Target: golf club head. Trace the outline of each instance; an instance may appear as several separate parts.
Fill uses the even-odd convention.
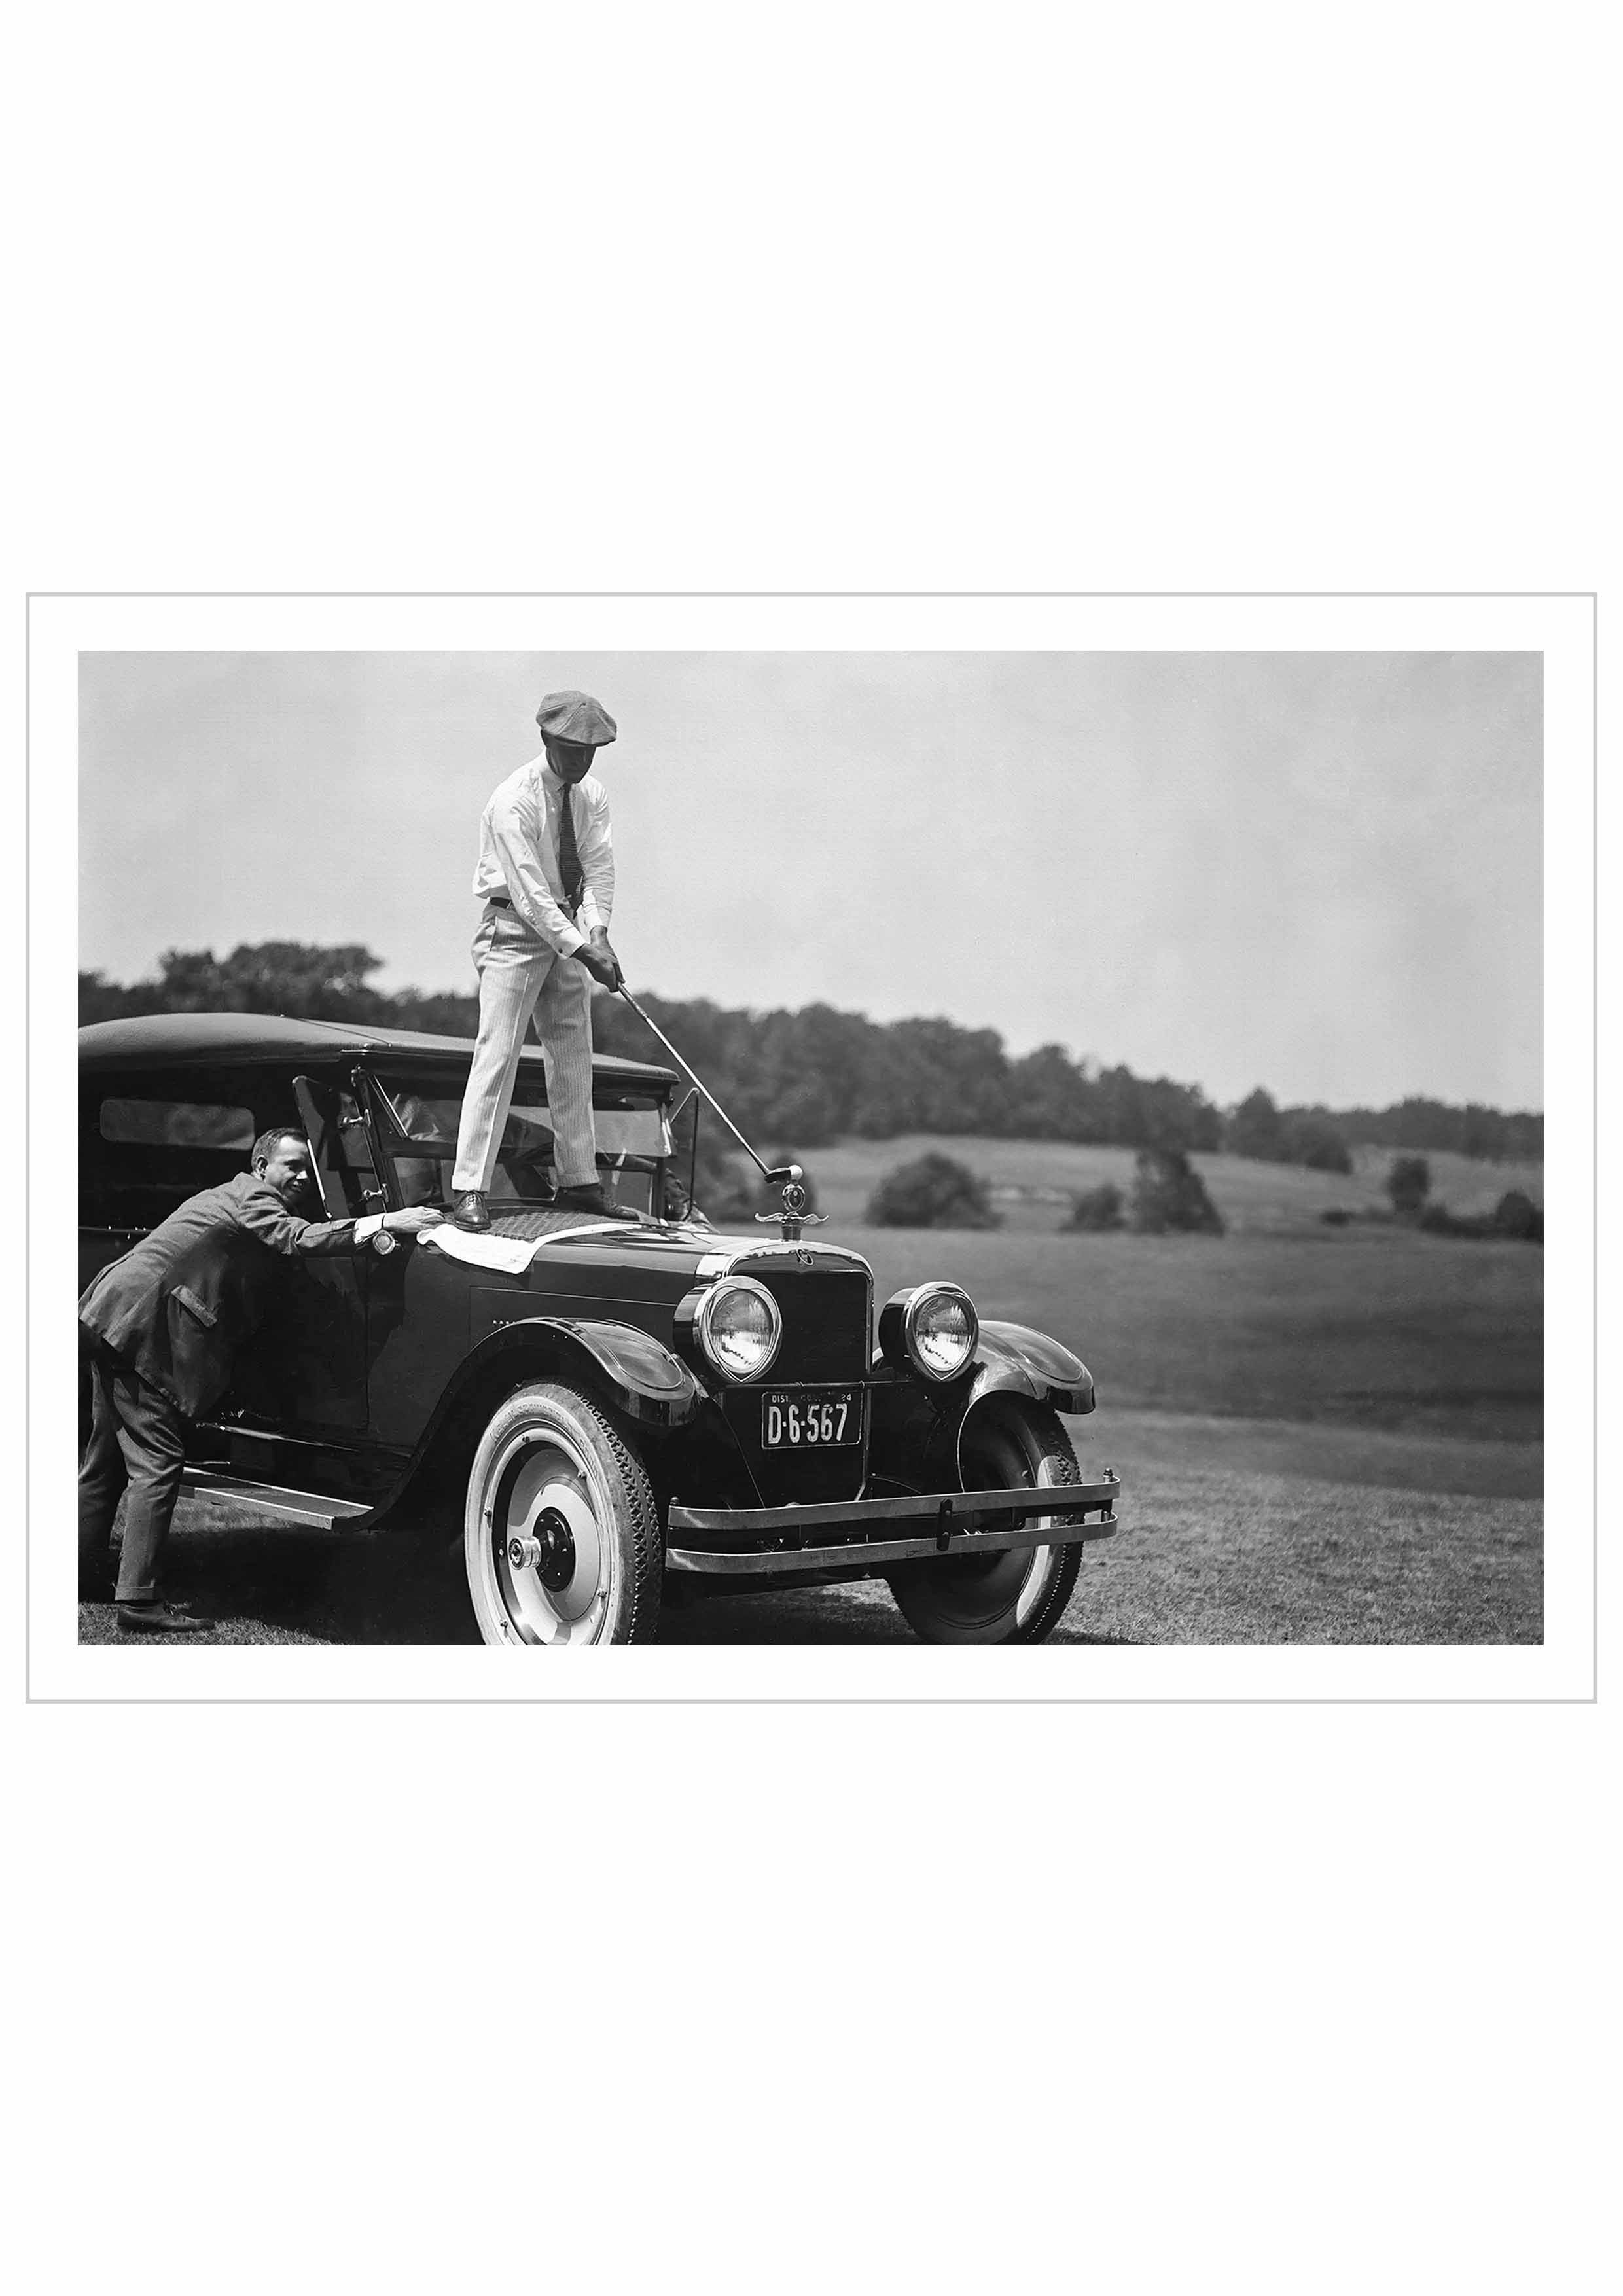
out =
[[[788,1183],[799,1182],[803,1177],[803,1168],[793,1163],[780,1167],[772,1168],[764,1173],[764,1185],[767,1186],[780,1186]]]

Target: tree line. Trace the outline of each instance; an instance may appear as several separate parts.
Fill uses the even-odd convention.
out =
[[[1261,1087],[1225,1112],[1196,1085],[1135,1076],[1125,1064],[1105,1066],[1054,1043],[1012,1058],[996,1030],[968,1029],[939,1017],[881,1023],[821,1004],[766,1013],[646,996],[638,999],[750,1136],[812,1149],[848,1135],[883,1139],[909,1132],[1036,1138],[1186,1152],[1214,1151],[1348,1170],[1352,1144],[1455,1150],[1483,1160],[1542,1160],[1543,1116],[1411,1099],[1384,1111],[1280,1107]],[[369,984],[384,961],[363,946],[242,945],[219,960],[209,951],[166,951],[156,978],[125,986],[92,971],[78,973],[80,1023],[159,1012],[238,1010],[471,1037],[477,1026],[477,997],[407,989],[389,994]],[[598,991],[594,1001],[594,1032],[600,1050],[665,1063],[668,1058],[629,1007]]]

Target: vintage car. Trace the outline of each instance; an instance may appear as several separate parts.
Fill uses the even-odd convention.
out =
[[[274,1515],[346,1530],[460,1531],[468,1594],[483,1639],[507,1645],[649,1641],[665,1599],[882,1578],[915,1634],[933,1643],[1035,1642],[1053,1632],[1073,1594],[1083,1546],[1114,1531],[1116,1479],[1084,1483],[1059,1413],[1093,1410],[1094,1383],[1083,1362],[1056,1341],[1009,1323],[980,1322],[965,1292],[947,1280],[910,1286],[873,1312],[872,1269],[862,1257],[803,1229],[792,1186],[781,1213],[729,1235],[689,1215],[673,1160],[673,1070],[599,1055],[594,1081],[599,1168],[635,1222],[609,1222],[553,1207],[542,1054],[526,1048],[492,1194],[489,1237],[439,1226],[346,1255],[287,1262],[270,1317],[240,1355],[231,1391],[190,1444],[188,1488],[235,1496]],[[464,1040],[252,1013],[194,1013],[106,1021],[80,1030],[81,1285],[196,1191],[246,1169],[250,1143],[274,1123],[305,1131],[327,1218],[449,1200],[458,1113],[472,1047]]]

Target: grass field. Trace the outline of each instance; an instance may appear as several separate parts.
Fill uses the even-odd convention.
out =
[[[1055,1637],[1060,1642],[1115,1644],[1536,1644],[1542,1636],[1542,1510],[1537,1496],[1508,1496],[1468,1488],[1501,1480],[1505,1464],[1480,1457],[1493,1447],[1436,1439],[1372,1436],[1363,1442],[1283,1424],[1201,1422],[1105,1412],[1071,1425],[1084,1464],[1109,1463],[1124,1477],[1121,1534],[1088,1551],[1078,1594]],[[170,1551],[175,1588],[216,1622],[209,1639],[220,1644],[465,1644],[478,1641],[456,1556],[447,1544],[331,1537],[279,1526],[246,1506],[207,1498],[182,1506]],[[666,1606],[660,1639],[673,1644],[912,1642],[911,1635],[881,1583]],[[114,1639],[111,1607],[81,1604],[78,1638],[88,1644]]]
[[[1101,1398],[1132,1406],[1265,1418],[1319,1418],[1521,1441],[1542,1436],[1542,1266],[1536,1249],[1407,1236],[1333,1236],[1322,1243],[1271,1237],[1047,1236],[850,1230],[832,1226],[819,1233],[862,1250],[873,1264],[878,1295],[937,1275],[963,1284],[983,1316],[1029,1324],[1073,1345],[1093,1371]]]
[[[1189,1464],[1179,1467],[1136,1463],[1130,1433],[1120,1463],[1132,1494],[1120,1537],[1087,1551],[1078,1591],[1053,1639],[1063,1644],[1537,1644],[1542,1638],[1542,1531],[1538,1502],[1414,1493]],[[660,1638],[676,1643],[911,1641],[885,1587],[872,1583],[814,1595],[725,1600],[668,1619]]]
[[[1216,1155],[1195,1160],[1230,1230],[1223,1237],[1056,1234],[1070,1192],[1110,1179],[1130,1182],[1133,1152],[1043,1143],[919,1139],[845,1143],[805,1158],[830,1224],[816,1233],[862,1252],[873,1264],[878,1295],[936,1275],[963,1283],[983,1315],[1026,1323],[1068,1341],[1091,1366],[1102,1398],[1129,1407],[1275,1419],[1319,1419],[1521,1442],[1541,1438],[1543,1412],[1543,1252],[1527,1245],[1435,1237],[1387,1225],[1324,1226],[1317,1216],[1327,1204],[1380,1204],[1387,1156],[1348,1178]],[[996,1232],[871,1229],[860,1218],[869,1193],[886,1169],[931,1147],[946,1149],[992,1183],[1005,1221]],[[1456,1210],[1489,1205],[1512,1185],[1541,1193],[1537,1170],[1433,1159],[1434,1186]]]

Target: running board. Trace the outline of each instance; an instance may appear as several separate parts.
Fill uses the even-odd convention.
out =
[[[315,1528],[332,1529],[376,1513],[370,1504],[241,1479],[209,1467],[186,1467],[183,1472],[182,1494],[192,1496],[207,1496],[237,1500],[258,1510]]]

